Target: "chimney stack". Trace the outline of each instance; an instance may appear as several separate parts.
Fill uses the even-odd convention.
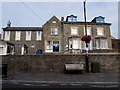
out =
[[[64,21],[64,17],[61,17],[61,21]]]
[[[7,27],[11,27],[11,24],[10,19],[7,24]]]

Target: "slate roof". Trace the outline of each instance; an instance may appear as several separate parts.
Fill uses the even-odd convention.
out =
[[[91,25],[111,25],[111,23],[96,23],[90,22],[86,22],[86,24]],[[77,21],[78,22],[62,22],[65,24],[85,24],[85,22],[81,22]]]
[[[7,27],[2,29],[5,31],[42,31],[44,29],[41,27]]]
[[[14,44],[3,40],[0,40],[0,44],[8,44],[14,46]]]

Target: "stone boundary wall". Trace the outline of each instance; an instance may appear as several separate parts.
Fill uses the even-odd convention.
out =
[[[2,63],[4,64],[8,64],[8,72],[15,73],[20,73],[24,72],[29,73],[36,73],[49,72],[60,73],[64,73],[64,66],[65,64],[69,64],[73,63],[74,64],[83,63],[85,64],[86,55],[67,55],[63,54],[65,55],[12,55],[0,56],[0,59],[2,56],[2,61],[1,65]],[[88,57],[89,59],[89,63],[90,69],[91,71],[91,62],[99,62],[100,64],[101,72],[119,72],[120,68],[119,66],[120,55],[89,55]]]

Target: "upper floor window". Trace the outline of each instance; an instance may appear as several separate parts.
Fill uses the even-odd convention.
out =
[[[92,22],[97,23],[105,23],[105,17],[99,16],[97,17],[95,17],[92,21]]]
[[[99,23],[104,23],[104,17],[100,16],[96,18],[96,22]]]
[[[56,27],[52,27],[51,30],[51,35],[58,35],[58,28]]]
[[[26,40],[31,40],[31,31],[26,31]]]
[[[91,35],[91,27],[87,27],[87,35]],[[84,35],[86,35],[85,26],[84,28]]]
[[[52,21],[52,23],[56,23],[56,21]]]
[[[36,40],[41,40],[42,34],[42,32],[41,31],[37,31],[36,34]]]
[[[10,31],[5,31],[5,40],[10,40]]]
[[[77,20],[77,16],[71,15],[69,16],[67,16],[66,21],[69,22],[76,22]]]
[[[71,22],[72,20],[72,18],[68,18],[68,21]]]
[[[71,27],[71,35],[78,35],[78,27]]]
[[[99,27],[98,29],[97,27],[97,35],[104,35],[104,33],[103,28]]]
[[[22,31],[16,31],[15,41],[16,40],[20,40],[21,32]]]

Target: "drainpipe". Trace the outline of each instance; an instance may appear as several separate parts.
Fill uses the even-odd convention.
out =
[[[61,28],[62,34],[61,32],[62,36],[62,51],[60,52],[64,53],[64,49],[66,46],[64,44],[64,17],[61,17]]]

